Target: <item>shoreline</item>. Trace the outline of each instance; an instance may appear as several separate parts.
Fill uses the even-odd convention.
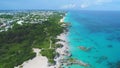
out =
[[[48,58],[46,57],[41,55],[40,53],[41,49],[35,48],[33,48],[33,52],[37,53],[36,54],[36,58],[35,56],[34,58],[24,62],[24,63],[16,67],[13,68],[57,68],[61,67],[62,63],[60,62],[63,58],[64,60],[65,55],[67,55],[69,54],[65,52],[68,52],[68,48],[69,50],[67,40],[66,35],[67,37],[67,31],[64,30],[64,32],[57,36],[58,37],[56,38],[61,40],[55,43],[57,44],[61,44],[64,46],[61,48],[56,48],[56,50],[55,50],[59,55],[59,57],[54,58],[54,60],[56,63],[56,64],[52,66],[51,64],[49,67]],[[61,23],[64,22],[65,16],[61,19],[60,20]]]
[[[56,65],[57,68],[62,67],[60,66],[64,64],[61,63],[61,59],[62,60],[66,57],[64,56],[68,56],[70,54],[68,53],[69,49],[67,40],[66,36],[67,38],[67,32],[65,32],[63,33],[56,38],[62,40],[58,42],[56,42],[56,44],[60,44],[64,46],[62,48],[58,48],[57,47],[56,52],[59,53],[59,58],[58,56],[55,60],[56,62],[57,67]]]
[[[60,18],[60,22],[64,22],[65,17],[64,16],[61,20]],[[66,17],[66,14],[65,15]]]

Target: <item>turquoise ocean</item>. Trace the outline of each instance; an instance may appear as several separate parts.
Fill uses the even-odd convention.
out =
[[[79,60],[84,61],[82,62],[89,63],[90,65],[90,67],[86,67],[75,64],[66,67],[66,68],[70,67],[68,68],[120,68],[120,11],[69,11],[66,16],[64,21],[71,24],[71,26],[67,28],[69,28],[69,29],[67,38],[69,43],[70,51],[70,52],[72,55],[71,57],[76,59]],[[83,46],[89,48],[91,48],[92,49],[88,51],[84,51],[79,48],[79,46]]]

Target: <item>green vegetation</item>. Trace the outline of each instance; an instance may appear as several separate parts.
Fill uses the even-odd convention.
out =
[[[48,58],[50,63],[55,63],[53,59],[55,57],[56,53],[54,49],[45,49],[41,51],[41,53],[42,55],[47,57]]]
[[[35,54],[32,50],[32,48],[38,48],[42,49],[41,53],[42,55],[47,57],[50,63],[54,63],[53,57],[54,58],[56,54],[55,51],[56,43],[55,45],[56,40],[56,36],[63,32],[63,30],[64,28],[60,26],[59,20],[62,18],[61,14],[64,15],[61,13],[57,13],[57,12],[53,14],[48,17],[48,20],[41,23],[25,23],[22,25],[20,25],[16,23],[14,23],[12,28],[10,28],[6,31],[0,32],[0,68],[15,68],[13,67],[21,64],[25,61],[33,58],[34,56],[35,58]],[[50,40],[52,41],[51,48],[50,47]]]
[[[0,14],[0,18],[12,19],[13,17],[13,15],[3,14],[1,16]]]

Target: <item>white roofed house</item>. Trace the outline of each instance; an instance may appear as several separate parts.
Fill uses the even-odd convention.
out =
[[[24,21],[18,21],[17,24],[22,25]]]

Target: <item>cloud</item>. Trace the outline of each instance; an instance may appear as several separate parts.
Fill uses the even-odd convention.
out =
[[[60,8],[63,9],[71,9],[76,7],[76,4],[66,4],[68,5],[64,5]]]
[[[101,6],[111,3],[109,2],[113,2],[113,0],[73,0],[68,3],[67,1],[67,3],[62,5],[62,6],[59,7],[62,9],[68,9],[79,8],[83,9],[92,8],[90,7],[94,8],[96,6]]]
[[[87,4],[82,4],[81,3],[80,8],[86,8],[90,6]]]
[[[101,5],[112,2],[112,0],[83,0],[81,4],[80,3],[80,8],[85,9],[83,8],[93,7],[99,5]]]

